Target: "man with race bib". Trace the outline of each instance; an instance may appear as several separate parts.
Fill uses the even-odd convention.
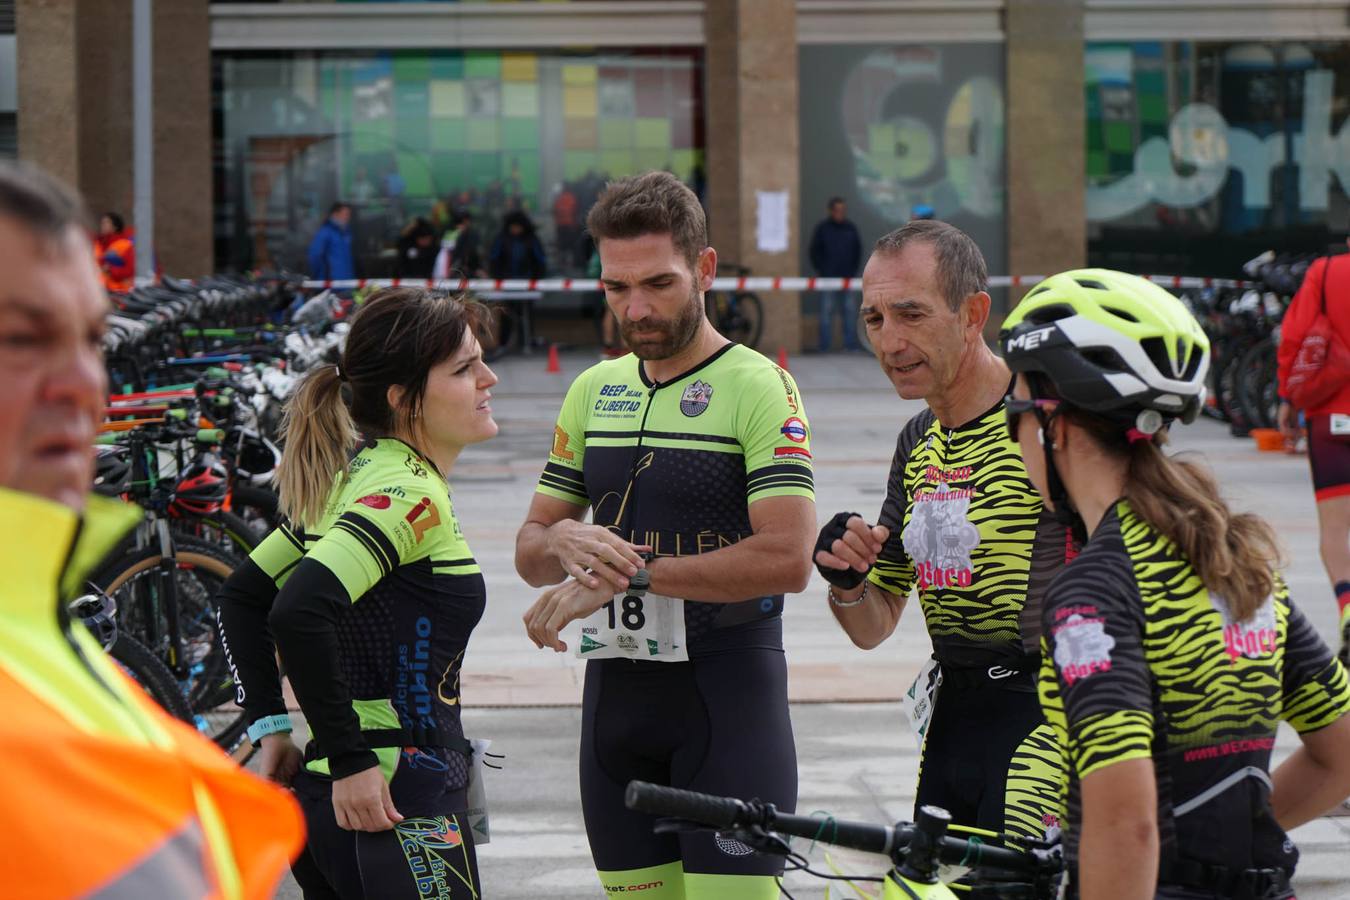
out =
[[[668,173],[656,172],[611,183],[588,217],[587,226],[599,247],[606,298],[632,354],[591,367],[572,383],[559,415],[551,453],[517,542],[516,569],[534,587],[555,584],[523,616],[533,642],[587,659],[580,758],[582,806],[593,857],[606,894],[640,890],[647,898],[774,898],[783,861],[710,833],[654,834],[655,818],[626,809],[622,796],[632,778],[710,793],[769,800],[785,811],[795,809],[797,782],[795,749],[789,716],[781,617],[783,595],[805,589],[815,522],[809,425],[792,377],[756,352],[724,339],[705,317],[703,296],[715,276],[717,254],[707,243],[705,217],[695,194]],[[570,648],[559,632],[579,618],[579,637]]]
[[[1037,608],[1046,584],[1073,553],[1071,534],[1042,505],[1004,425],[1003,398],[1011,385],[1011,373],[983,342],[990,309],[985,261],[973,241],[957,228],[938,221],[913,221],[880,239],[864,271],[861,313],[882,368],[902,399],[924,399],[929,405],[901,430],[878,525],[870,525],[856,513],[838,513],[820,532],[814,561],[828,582],[831,610],[855,644],[870,650],[894,633],[910,590],[917,589],[935,657],[910,690],[909,709],[924,746],[915,807],[933,804],[948,810],[959,824],[1038,838],[1058,824],[1059,753],[1041,714],[1035,690],[1039,637]]]

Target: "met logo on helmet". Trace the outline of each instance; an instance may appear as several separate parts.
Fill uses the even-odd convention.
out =
[[[1006,352],[1017,350],[1032,350],[1046,341],[1049,334],[1055,330],[1057,326],[1051,325],[1042,328],[1024,332],[1010,338],[1006,345]]]

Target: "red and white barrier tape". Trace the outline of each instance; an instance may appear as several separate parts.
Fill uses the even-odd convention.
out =
[[[444,280],[400,279],[305,280],[302,287],[309,289],[334,289],[343,290],[370,287],[423,287],[434,290],[503,293],[547,293],[604,290],[601,281],[588,278],[549,278],[543,279],[452,279]],[[726,291],[790,291],[860,290],[862,278],[798,277],[721,277],[714,279],[712,289]],[[1230,279],[1184,276],[1151,275],[1145,277],[1157,284],[1177,289],[1203,287],[1240,288],[1250,286],[1252,282]],[[1045,279],[1043,275],[997,275],[988,277],[990,287],[1012,287],[1029,286]]]

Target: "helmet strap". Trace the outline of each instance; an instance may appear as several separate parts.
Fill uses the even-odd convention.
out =
[[[1053,440],[1049,433],[1050,425],[1058,411],[1050,412],[1042,424],[1041,433],[1041,442],[1044,454],[1048,493],[1053,506],[1052,515],[1054,520],[1069,530],[1076,543],[1081,546],[1087,539],[1085,524],[1073,505],[1054,460]]]

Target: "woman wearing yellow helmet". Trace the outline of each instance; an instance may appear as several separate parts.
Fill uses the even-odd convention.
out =
[[[1046,717],[1058,734],[1068,773],[1065,836],[1071,896],[1116,898],[1293,897],[1289,882],[1298,854],[1284,832],[1330,809],[1350,792],[1350,689],[1345,672],[1291,601],[1275,567],[1279,553],[1272,528],[1255,515],[1231,513],[1206,467],[1166,455],[1161,449],[1172,421],[1192,422],[1203,402],[1209,343],[1184,305],[1163,289],[1139,277],[1091,268],[1054,275],[1030,292],[1005,323],[1000,342],[1016,383],[1006,405],[1010,432],[1018,441],[1029,476],[1055,513],[1087,539],[1081,554],[1051,583],[1042,612],[1044,642],[1039,690]],[[1300,732],[1302,747],[1270,775],[1271,748],[1281,719]]]

